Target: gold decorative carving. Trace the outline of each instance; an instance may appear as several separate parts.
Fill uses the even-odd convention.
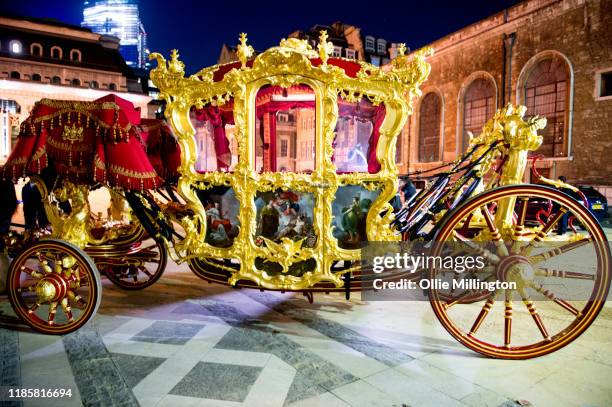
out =
[[[430,48],[406,57],[404,47],[390,66],[383,69],[359,60],[359,71],[355,77],[348,76],[342,68],[330,63],[331,45],[327,40],[327,33],[322,31],[317,51],[303,40],[291,38],[282,40],[279,45],[256,56],[251,66],[246,63],[253,56],[252,48],[246,44],[246,35],[241,35],[237,54],[242,67],[228,70],[220,81],[213,81],[214,74],[221,66],[208,67],[186,78],[182,64],[173,51],[170,63],[160,54],[154,52],[150,57],[157,60],[157,67],[151,71],[151,78],[167,103],[165,114],[178,137],[182,150],[178,191],[186,202],[185,215],[179,221],[185,231],[185,238],[174,246],[171,256],[180,262],[197,256],[204,263],[213,258],[238,259],[240,264],[239,269],[227,268],[232,274],[227,282],[234,284],[241,280],[250,280],[265,288],[296,290],[306,289],[320,282],[329,282],[338,287],[344,285],[341,275],[330,270],[335,260],[360,260],[360,250],[341,249],[333,233],[332,204],[339,186],[360,185],[380,193],[368,212],[366,233],[369,240],[392,241],[400,239],[390,226],[393,215],[389,202],[396,194],[398,171],[395,162],[395,141],[412,110],[412,100],[420,94],[419,87],[429,74],[430,68],[425,59],[431,52]],[[288,87],[299,84],[309,86],[315,94],[316,121],[315,142],[316,147],[315,170],[311,173],[259,173],[254,170],[255,102],[258,90],[265,85]],[[362,173],[338,174],[332,158],[339,97],[355,102],[365,98],[375,105],[384,104],[386,115],[381,127],[376,153],[381,169],[377,174]],[[278,242],[264,240],[264,245],[255,241],[257,211],[254,200],[258,191],[272,191],[278,189],[311,193],[315,199],[313,227],[317,239],[313,247],[304,247],[301,241],[282,240]],[[238,160],[232,172],[217,172],[199,173],[195,171],[196,154],[195,131],[190,120],[190,108],[224,104],[232,98]],[[231,187],[240,205],[238,217],[240,229],[231,247],[220,248],[206,243],[206,212],[195,191],[220,185]],[[290,265],[311,258],[316,264],[315,269],[298,276],[287,273]],[[283,272],[272,275],[255,267],[257,258],[282,265]],[[313,64],[320,57],[321,63]]]

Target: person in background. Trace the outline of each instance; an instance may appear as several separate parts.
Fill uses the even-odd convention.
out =
[[[33,182],[29,182],[22,188],[22,195],[24,218],[26,231],[31,231],[48,227],[49,222],[46,215],[39,189]]]
[[[0,236],[8,234],[13,214],[15,213],[18,203],[13,182],[10,180],[4,180],[0,179]],[[0,238],[0,294],[6,293],[6,282],[9,265],[9,260],[8,255],[5,249],[5,240]]]
[[[402,196],[404,199],[404,204],[411,201],[410,200],[417,194],[416,188],[410,179],[406,177],[405,179],[404,177],[404,182],[400,189]]]
[[[17,209],[18,203],[14,185],[11,180],[0,180],[0,235],[4,235],[8,233],[12,217]]]
[[[568,225],[568,221],[571,214],[570,212],[565,212],[558,222],[557,227],[557,235],[564,235],[567,231]],[[568,188],[559,188],[560,191],[569,195],[575,199],[581,199],[574,191]],[[558,180],[564,183],[567,183],[567,178],[562,175],[558,177]],[[560,205],[555,204],[553,209],[556,211],[560,210]]]

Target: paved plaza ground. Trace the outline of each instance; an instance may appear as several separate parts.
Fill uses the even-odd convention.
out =
[[[62,337],[46,336],[34,333],[16,319],[5,296],[0,298],[0,348],[2,355],[0,385],[16,385],[26,388],[71,388],[72,399],[25,401],[23,406],[137,406],[348,406],[511,406],[529,403],[535,406],[608,406],[612,404],[612,346],[612,307],[608,306],[586,333],[572,344],[553,354],[538,359],[522,361],[504,361],[484,358],[455,342],[440,325],[427,302],[363,302],[356,298],[346,301],[340,295],[316,295],[312,305],[300,294],[282,294],[230,288],[203,282],[185,267],[171,263],[162,279],[153,286],[141,292],[124,292],[105,279],[102,304],[92,323],[75,333]]]

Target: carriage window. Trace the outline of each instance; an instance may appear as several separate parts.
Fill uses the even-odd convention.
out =
[[[384,105],[375,106],[365,98],[358,102],[349,102],[342,98],[338,98],[338,105],[339,114],[335,134],[333,161],[338,173],[357,172],[365,172],[376,173],[381,167],[376,158],[376,148],[380,134],[380,127],[384,119],[385,113]]]
[[[238,159],[237,153],[238,149],[235,134],[235,130],[233,114],[233,102],[229,102],[225,105],[220,107],[212,106],[206,106],[201,109],[193,109],[191,113],[191,120],[195,129],[196,157],[195,169],[199,172],[222,171],[231,171],[237,163]]]
[[[303,85],[296,85],[285,89],[278,86],[264,86],[258,92],[256,99],[255,147],[255,167],[258,172],[312,172],[315,167],[315,135],[316,131],[315,118],[315,95],[310,87]]]

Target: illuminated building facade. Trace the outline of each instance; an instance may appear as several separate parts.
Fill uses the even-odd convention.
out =
[[[95,33],[114,36],[120,39],[120,51],[129,67],[143,68],[147,66],[147,56],[148,52],[146,42],[146,32],[140,20],[138,5],[135,0],[102,0],[100,1],[85,1],[82,26],[89,28]]]
[[[431,74],[422,88],[422,96],[415,102],[414,111],[403,132],[405,164],[399,170],[404,173],[428,169],[452,160],[465,151],[471,133],[478,134],[495,111],[509,102],[527,106],[527,116],[536,114],[545,117],[548,123],[542,134],[543,142],[537,153],[544,155],[536,164],[539,173],[554,179],[563,174],[572,183],[593,185],[612,201],[612,104],[612,3],[608,0],[527,0],[431,43],[436,53],[430,58]],[[531,181],[531,171],[527,171],[525,181]]]
[[[6,160],[16,140],[20,123],[25,119],[36,102],[44,98],[67,100],[92,101],[113,92],[141,109],[143,117],[150,117],[149,104],[151,97],[143,93],[142,87],[119,53],[119,44],[116,38],[93,33],[88,29],[61,23],[31,18],[0,15],[0,164]]]

